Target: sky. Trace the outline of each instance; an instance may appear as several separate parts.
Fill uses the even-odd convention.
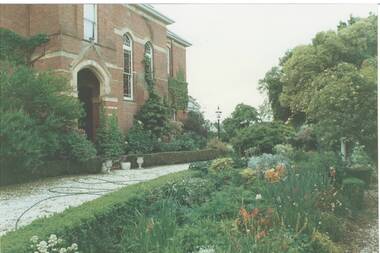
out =
[[[278,59],[288,50],[298,45],[310,43],[315,34],[321,31],[335,29],[340,20],[346,21],[352,13],[355,16],[366,17],[370,12],[377,13],[377,5],[371,4],[242,4],[153,4],[154,8],[176,21],[167,28],[176,33],[194,45],[187,49],[187,80],[189,84],[189,94],[198,100],[206,118],[215,122],[216,116],[215,111],[219,105],[222,112],[222,119],[229,116],[237,104],[242,103],[248,104],[257,108],[265,100],[265,94],[261,94],[257,87],[259,81],[271,67],[278,64]]]

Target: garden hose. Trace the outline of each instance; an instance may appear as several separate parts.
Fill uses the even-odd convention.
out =
[[[39,204],[45,201],[52,199],[61,197],[65,197],[79,195],[96,195],[101,196],[105,194],[105,193],[109,193],[117,189],[98,188],[86,187],[73,187],[63,186],[61,187],[54,187],[48,188],[48,192],[56,194],[60,194],[58,195],[50,196],[36,202],[28,208],[23,211],[21,215],[17,219],[15,225],[15,230],[18,230],[18,225],[21,219],[26,213]],[[98,182],[86,182],[81,179],[72,179],[72,181],[77,183],[90,185],[99,184],[109,183],[119,185],[123,185],[125,186],[130,185],[129,182],[139,182],[142,180],[112,180],[95,177],[88,177],[88,179],[98,180]]]

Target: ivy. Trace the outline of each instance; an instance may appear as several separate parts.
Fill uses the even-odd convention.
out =
[[[187,108],[188,100],[188,85],[186,81],[185,80],[184,74],[182,70],[179,70],[175,78],[174,77],[170,77],[168,81],[169,100],[170,102],[171,107],[177,110],[183,110]]]
[[[28,38],[21,36],[14,32],[4,28],[0,28],[0,37],[1,41],[0,46],[0,61],[8,61],[17,64],[30,65],[32,62],[31,57],[35,49],[39,46],[49,41],[47,34],[38,34]]]
[[[144,77],[148,87],[149,92],[152,93],[153,91],[154,86],[155,82],[153,72],[151,61],[151,59],[145,55],[144,58],[143,62],[144,64]]]

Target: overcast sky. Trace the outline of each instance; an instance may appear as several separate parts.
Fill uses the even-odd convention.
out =
[[[285,51],[298,45],[310,43],[312,39],[317,32],[336,28],[340,20],[346,21],[350,15],[365,17],[370,12],[377,13],[377,5],[360,4],[300,5],[273,4],[269,5],[249,4],[240,5],[224,4],[153,4],[154,8],[176,21],[168,28],[193,44],[187,51],[187,78],[189,85],[189,94],[197,99],[201,105],[206,117],[211,120],[215,120],[215,111],[219,104],[223,113],[222,118],[227,117],[238,103],[244,102],[257,108],[263,101],[265,96],[258,91],[258,82],[270,68],[278,63],[278,58],[282,56]]]

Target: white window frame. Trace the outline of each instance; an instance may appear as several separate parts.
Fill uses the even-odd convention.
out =
[[[167,51],[167,73],[169,77],[171,73],[170,74],[171,70],[170,68],[171,66],[171,48],[168,46],[166,47]]]
[[[90,41],[92,39],[90,38],[86,38],[86,32],[85,34],[86,24],[85,20],[86,21],[92,22],[93,28],[93,33],[94,39],[93,37],[94,42],[97,42],[98,36],[97,25],[98,27],[97,9],[97,5],[95,4],[83,4],[83,38]],[[86,5],[93,5],[94,7],[94,20],[90,20],[85,17],[85,11]]]
[[[150,43],[149,41],[145,43],[144,50],[144,56],[148,56],[150,59],[151,67],[150,65],[151,69],[151,74],[153,79],[154,77],[154,54],[153,47],[152,43]],[[151,55],[147,54],[146,47],[149,46],[150,48]]]
[[[130,53],[130,74],[129,72],[130,78],[130,89],[131,93],[130,96],[126,96],[126,94],[124,94],[124,84],[125,86],[124,79],[124,75],[128,75],[128,73],[126,72],[124,72],[124,65],[123,68],[123,94],[124,100],[133,100],[134,95],[133,82],[133,41],[131,36],[127,33],[123,35],[123,66],[125,61],[124,57],[124,53],[125,51],[129,51]],[[124,39],[125,35],[129,40],[130,42],[130,46],[125,45],[124,43]]]

